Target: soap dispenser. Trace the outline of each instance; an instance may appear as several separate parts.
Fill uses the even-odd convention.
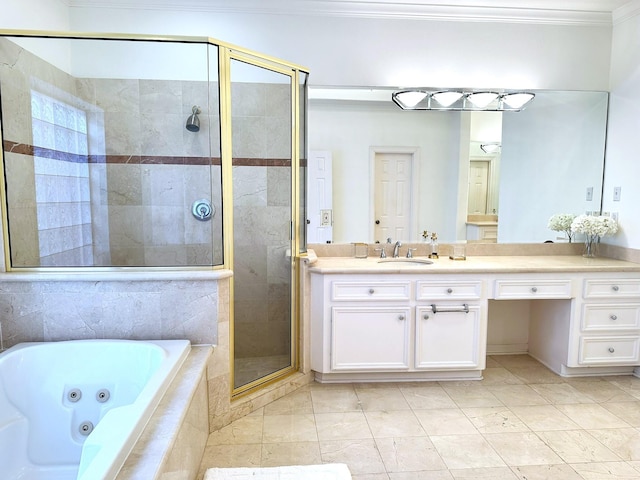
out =
[[[429,258],[435,258],[435,259],[439,258],[438,251],[438,244],[437,235],[434,231],[431,235],[431,252],[429,256]]]

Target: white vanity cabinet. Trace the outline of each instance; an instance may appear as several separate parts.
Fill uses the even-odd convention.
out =
[[[376,276],[352,274],[311,275],[311,365],[318,381],[330,382],[351,381],[383,381],[457,378],[480,378],[485,364],[486,324],[486,300],[483,302],[483,281],[475,279],[471,280],[464,276],[438,277],[437,281],[420,280],[425,275],[384,274]]]
[[[416,282],[416,304],[415,369],[455,369],[459,370],[484,369],[485,363],[485,341],[479,341],[486,336],[484,315],[486,310],[481,300],[483,282],[476,280],[451,280],[445,281],[424,281],[420,280]]]
[[[583,286],[580,324],[576,326],[576,344],[577,366],[635,365],[640,364],[640,278],[612,278],[585,278]]]

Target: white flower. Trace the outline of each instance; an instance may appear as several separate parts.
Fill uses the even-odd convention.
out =
[[[614,235],[618,230],[618,225],[616,221],[610,217],[606,216],[592,216],[583,214],[576,217],[571,224],[571,231],[591,236],[601,237],[607,235]]]
[[[554,231],[570,231],[573,220],[577,217],[573,214],[556,214],[549,218],[548,224],[548,228]]]

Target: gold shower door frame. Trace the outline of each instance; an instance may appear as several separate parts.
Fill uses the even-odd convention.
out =
[[[290,91],[292,103],[291,114],[291,190],[292,196],[290,226],[290,244],[291,252],[300,252],[302,247],[298,222],[301,205],[300,196],[300,180],[301,176],[300,155],[301,134],[300,121],[301,102],[300,87],[300,75],[309,73],[298,67],[256,54],[231,48],[221,48],[219,52],[220,96],[220,108],[221,124],[229,126],[223,130],[221,137],[221,150],[223,177],[223,199],[230,199],[224,204],[224,220],[223,227],[225,242],[225,264],[232,270],[234,265],[233,226],[233,174],[231,94],[231,61],[237,61],[290,77]],[[299,322],[298,254],[289,256],[290,268],[290,360],[289,365],[274,372],[243,385],[235,387],[235,342],[234,281],[230,282],[230,332],[231,396],[235,397],[243,395],[297,371],[299,363],[299,344],[298,340]],[[222,78],[228,80],[223,83]]]

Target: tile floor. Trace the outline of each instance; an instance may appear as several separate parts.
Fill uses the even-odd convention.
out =
[[[640,479],[640,377],[593,377],[568,379],[556,375],[527,355],[489,356],[483,381],[374,384],[313,384],[302,388],[210,435],[201,466],[199,480],[208,467],[244,467],[312,464],[338,462],[347,464],[355,480],[463,479],[522,480],[569,480]]]

